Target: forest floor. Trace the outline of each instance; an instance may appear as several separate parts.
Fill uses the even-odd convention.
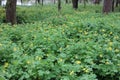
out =
[[[87,5],[85,9],[83,5],[79,5],[79,10],[73,10],[71,5],[64,5],[61,11],[62,12],[58,12],[56,6],[49,5],[47,6],[30,6],[24,7],[17,6],[17,21],[19,24],[12,26],[9,24],[3,23],[5,16],[4,9],[0,7],[0,14],[1,12],[0,21],[0,80],[4,78],[8,80],[120,80],[120,24],[120,13],[118,12],[107,14],[109,15],[102,14],[102,7],[98,5]]]

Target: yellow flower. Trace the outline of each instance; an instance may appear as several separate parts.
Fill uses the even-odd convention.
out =
[[[1,32],[4,30],[0,29],[0,33]]]
[[[62,51],[62,47],[61,48],[60,46],[59,51]]]
[[[48,38],[48,42],[49,41],[52,39]]]
[[[82,32],[82,30],[77,31],[80,32]]]
[[[83,72],[89,73],[89,70],[87,69]]]
[[[74,71],[72,71],[71,70],[70,75],[73,75],[74,73]]]
[[[27,61],[27,64],[30,64],[30,61]]]
[[[68,48],[70,46],[68,45],[65,47]]]
[[[113,34],[111,31],[110,34]]]
[[[107,60],[105,63],[106,64],[110,64]]]
[[[4,71],[3,69],[3,73],[6,73],[5,69]]]
[[[4,65],[5,69],[6,68],[10,65],[9,64],[7,61]]]
[[[41,60],[43,58],[39,57],[38,60]]]
[[[14,46],[13,51],[17,51],[17,48],[15,47]]]
[[[75,63],[77,64],[81,64],[81,61],[76,61]]]
[[[106,34],[103,34],[103,36],[106,36]]]
[[[83,71],[87,70],[85,69],[87,68],[83,68]]]
[[[43,39],[45,40],[48,39],[44,37]]]
[[[75,58],[78,59],[78,56],[76,54]]]
[[[119,66],[120,66],[120,64],[116,64]]]
[[[46,56],[49,56],[49,54],[46,54]]]
[[[60,62],[62,62],[64,60],[60,58],[59,61]]]
[[[0,42],[0,47],[2,47],[2,44]]]
[[[102,32],[105,32],[104,28],[103,30],[102,28]]]
[[[85,68],[83,68],[83,70],[85,73],[89,73],[89,69]]]
[[[94,62],[92,61],[89,63],[94,64]]]
[[[112,47],[110,47],[107,49],[111,51],[112,49]]]
[[[35,59],[37,60],[41,60],[42,58],[38,56],[37,55]]]
[[[119,37],[117,36],[115,36],[114,39],[119,39]]]
[[[113,44],[113,42],[109,42],[109,45],[112,46]]]
[[[89,33],[85,31],[84,30],[84,34],[87,35]]]
[[[103,55],[101,54],[98,56],[103,57]]]
[[[119,49],[115,49],[115,52],[119,52]]]
[[[28,54],[25,53],[24,55],[26,56]]]
[[[31,42],[30,47],[33,47],[33,43],[32,44]]]
[[[94,36],[95,36],[99,35],[95,33]]]

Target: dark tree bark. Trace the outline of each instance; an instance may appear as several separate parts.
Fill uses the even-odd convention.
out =
[[[68,0],[66,0],[66,4],[70,3],[68,1]]]
[[[21,5],[23,2],[23,0],[21,0]]]
[[[40,0],[37,0],[38,4],[40,4]]]
[[[42,6],[44,4],[44,0],[42,0]]]
[[[94,0],[94,4],[100,4],[100,0]]]
[[[116,7],[118,7],[120,3],[120,0],[116,0]]]
[[[58,0],[58,11],[62,10],[61,9],[61,0]]]
[[[36,5],[37,3],[40,4],[42,2],[39,0],[35,0]]]
[[[78,0],[72,0],[73,8],[76,9],[78,8]]]
[[[115,0],[112,0],[112,12],[114,12],[114,6]]]
[[[102,12],[107,14],[112,11],[112,0],[104,0],[103,10],[104,11]]]
[[[86,6],[86,0],[84,0],[84,9]]]
[[[6,22],[8,22],[9,24],[9,21],[12,25],[15,24],[16,24],[16,4],[17,0],[7,0],[6,9]]]
[[[0,0],[0,7],[2,4],[2,0]]]

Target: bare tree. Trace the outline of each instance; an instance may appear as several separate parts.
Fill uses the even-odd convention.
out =
[[[16,4],[17,0],[7,0],[6,9],[6,22],[10,22],[12,25],[16,23]]]

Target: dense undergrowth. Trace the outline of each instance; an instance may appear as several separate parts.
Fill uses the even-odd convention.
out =
[[[23,23],[21,24],[15,25],[11,27],[9,24],[2,23],[0,26],[0,78],[5,78],[8,80],[120,80],[120,26],[119,28],[120,22],[120,16],[119,18],[120,13],[113,13],[106,15],[101,14],[101,6],[94,7],[96,6],[88,6],[85,10],[81,4],[79,9],[75,11],[68,5],[59,13],[57,11],[56,6],[45,6],[43,7],[39,6],[39,8],[35,6],[29,7],[17,7],[19,23]],[[0,17],[4,17],[4,14],[0,16]],[[4,10],[0,10],[1,11],[5,12]]]

